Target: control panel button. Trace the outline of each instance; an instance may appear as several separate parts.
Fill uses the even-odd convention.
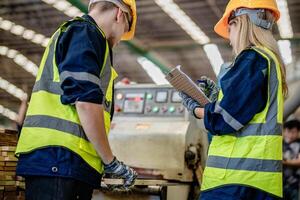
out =
[[[159,108],[155,106],[155,107],[152,108],[152,112],[156,113],[159,112]]]
[[[175,111],[175,107],[174,106],[170,106],[172,107],[168,107],[170,108],[168,109],[170,113],[176,112]]]
[[[118,93],[116,96],[117,101],[118,100],[122,100],[124,96],[122,93]]]
[[[116,113],[117,112],[121,112],[122,110],[122,108],[120,106],[116,105],[115,108]]]
[[[145,109],[147,113],[151,112],[152,110],[153,109],[149,106],[148,105]]]
[[[168,111],[167,107],[165,106],[161,108],[162,112],[164,113]]]
[[[153,94],[149,93],[146,95],[147,100],[148,99],[149,100],[153,99]]]

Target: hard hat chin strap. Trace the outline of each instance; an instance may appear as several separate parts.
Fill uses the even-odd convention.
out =
[[[235,15],[232,17],[236,17],[247,14],[251,22],[260,27],[266,29],[271,29],[274,23],[275,22],[271,21],[265,20],[260,17],[260,13],[265,13],[265,9],[254,9],[240,8],[235,11],[234,11],[233,15]]]

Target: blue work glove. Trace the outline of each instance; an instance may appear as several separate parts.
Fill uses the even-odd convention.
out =
[[[198,85],[200,89],[201,89],[211,102],[213,102],[217,101],[218,97],[219,90],[220,90],[216,83],[212,80],[205,76],[202,76],[198,81]]]
[[[127,189],[134,184],[134,182],[138,175],[136,171],[123,163],[123,162],[118,161],[115,156],[113,161],[110,163],[106,165],[104,163],[104,169],[105,177],[111,178],[122,179],[124,180],[124,184],[123,184],[122,188]]]
[[[183,92],[179,92],[179,95],[182,99],[182,103],[187,109],[194,117],[198,118],[195,114],[195,109],[199,107],[204,107],[202,106],[196,101],[189,96]]]

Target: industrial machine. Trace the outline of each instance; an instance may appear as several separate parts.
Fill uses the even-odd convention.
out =
[[[198,120],[190,116],[181,103],[181,99],[177,91],[168,85],[164,86],[148,85],[128,85],[115,88],[115,113],[109,136],[109,141],[114,154],[120,160],[134,168],[138,171],[139,175],[134,188],[129,194],[119,191],[118,194],[114,192],[101,192],[95,193],[93,199],[117,200],[126,199],[141,199],[186,200],[195,198],[199,189],[199,182],[201,182],[202,169],[206,160],[208,144],[207,135],[204,129],[202,120]]]

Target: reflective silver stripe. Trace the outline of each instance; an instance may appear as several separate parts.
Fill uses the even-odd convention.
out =
[[[108,53],[106,60],[106,62],[104,66],[104,69],[102,69],[102,73],[100,75],[101,84],[101,88],[103,93],[106,94],[109,84],[111,77],[111,65],[110,54]]]
[[[232,128],[236,130],[236,131],[241,129],[244,126],[233,117],[224,109],[220,106],[220,102],[216,102],[214,112],[217,113],[221,114],[225,122],[231,126]]]
[[[274,125],[269,123],[265,124],[255,123],[257,124],[251,124],[247,125],[242,129],[236,133],[235,133],[237,137],[252,136],[263,136],[267,135],[271,136],[271,135],[275,136],[279,136],[282,135],[282,124],[278,123],[277,123]]]
[[[49,51],[46,59],[44,68],[43,69],[41,77],[35,84],[33,88],[33,92],[37,92],[41,90],[56,94],[62,94],[62,91],[60,87],[57,87],[57,83],[53,82],[53,69],[54,50],[56,41],[59,36],[60,32],[58,30],[54,35],[52,39],[51,43],[49,47]],[[55,83],[51,85],[51,86],[47,84],[52,84],[49,82],[52,82]]]
[[[109,84],[111,79],[111,66],[110,51],[107,55],[106,62],[104,67],[101,72],[100,77],[101,82],[100,86],[103,93],[104,94],[106,94],[108,89]],[[106,98],[103,98],[103,102],[104,110],[109,113],[111,112],[111,110],[112,102],[107,101]],[[107,48],[109,48],[108,46]]]
[[[71,77],[77,80],[84,81],[88,81],[100,86],[101,88],[100,82],[100,78],[96,76],[93,74],[92,74],[85,72],[75,72],[67,71],[63,71],[60,75],[60,81],[62,82],[67,78]]]
[[[243,170],[251,171],[264,172],[282,172],[282,161],[280,160],[269,160],[263,159],[243,158],[230,158],[218,156],[209,156],[206,165],[208,167],[220,168],[224,169]]]
[[[255,48],[255,50],[256,50],[269,58],[270,64],[270,71],[269,90],[269,101],[270,105],[269,106],[269,110],[267,116],[267,122],[269,122],[273,120],[277,122],[277,115],[278,109],[277,105],[278,101],[277,97],[278,87],[279,81],[278,83],[277,74],[276,65],[274,60],[273,59],[268,53],[261,49]]]
[[[27,116],[24,122],[23,128],[24,127],[30,127],[45,128],[52,129],[68,133],[84,139],[88,140],[83,129],[81,125],[73,122],[62,119],[57,118],[43,115],[34,115],[32,116]],[[41,131],[41,135],[43,134]]]
[[[40,80],[36,82],[33,88],[33,92],[37,92],[43,90],[54,94],[61,95],[63,94],[63,90],[61,89],[60,84],[59,82],[55,82],[42,80]]]

